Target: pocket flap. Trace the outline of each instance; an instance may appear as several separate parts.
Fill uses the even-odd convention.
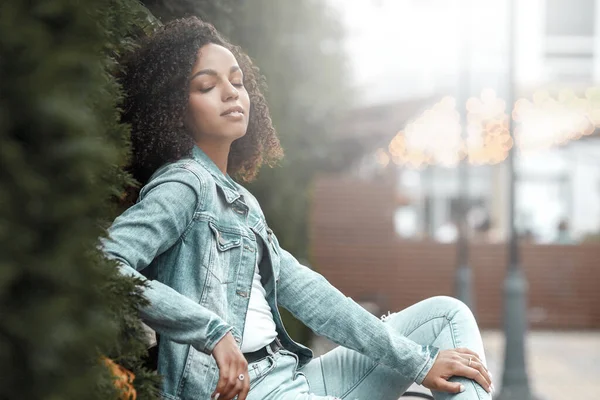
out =
[[[235,233],[224,230],[216,226],[214,223],[210,222],[209,225],[215,237],[216,243],[217,241],[217,246],[220,251],[224,251],[228,250],[232,248],[241,246],[241,236],[239,233]]]

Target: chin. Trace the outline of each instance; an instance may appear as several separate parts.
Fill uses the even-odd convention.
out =
[[[233,141],[234,141],[241,138],[245,136],[247,130],[244,126],[243,130],[242,128],[238,129],[233,129],[223,133],[223,136],[229,138]]]

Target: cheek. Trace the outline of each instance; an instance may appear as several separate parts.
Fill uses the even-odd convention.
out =
[[[239,102],[243,107],[244,109],[249,111],[250,114],[251,106],[251,102],[249,96],[249,94],[245,91],[241,92],[240,93]],[[250,116],[246,117],[246,126],[249,122],[249,117]]]
[[[250,108],[250,103],[249,95],[247,91],[244,90],[240,92],[240,101],[246,110]]]
[[[196,124],[204,124],[208,122],[213,119],[215,114],[218,114],[218,110],[214,103],[209,96],[204,95],[204,96],[195,95],[191,94],[189,100],[189,110],[192,117]]]

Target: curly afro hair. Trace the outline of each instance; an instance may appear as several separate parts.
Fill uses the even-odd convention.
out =
[[[120,80],[125,92],[122,108],[122,121],[131,124],[131,134],[132,156],[127,169],[140,184],[145,184],[153,173],[162,165],[189,156],[195,144],[192,135],[185,127],[184,121],[187,112],[191,71],[196,62],[199,49],[207,44],[215,44],[225,47],[233,53],[244,75],[244,84],[249,95],[251,104],[246,135],[232,143],[228,163],[228,173],[239,180],[250,181],[255,178],[262,163],[272,166],[284,155],[270,117],[269,110],[261,89],[265,87],[264,80],[247,55],[223,38],[212,25],[194,17],[173,20],[142,42],[140,47],[126,57],[123,63],[124,67]]]

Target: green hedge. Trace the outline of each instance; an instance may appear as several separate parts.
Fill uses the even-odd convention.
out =
[[[127,178],[119,169],[128,154],[127,129],[117,123],[120,92],[112,75],[117,67],[114,61],[120,52],[132,45],[130,35],[147,28],[152,19],[136,2],[123,0],[87,2],[72,0],[36,1],[4,0],[0,6],[0,383],[1,399],[109,399],[118,397],[108,370],[99,360],[104,354],[134,372],[138,399],[156,399],[157,375],[143,369],[141,356],[145,354],[143,335],[135,310],[142,300],[135,282],[118,276],[113,265],[105,260],[96,249],[97,240],[117,211],[110,200],[122,191]]]

